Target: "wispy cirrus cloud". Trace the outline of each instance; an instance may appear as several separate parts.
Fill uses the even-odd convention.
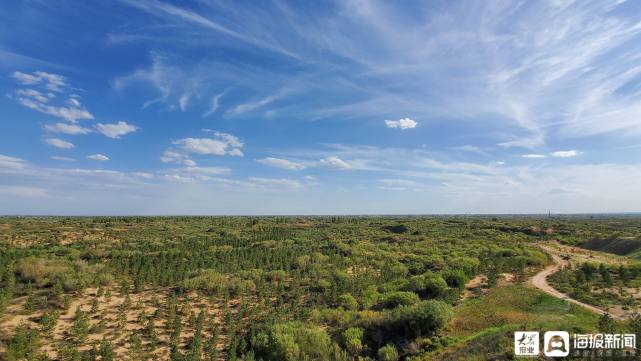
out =
[[[635,118],[641,108],[641,92],[637,91],[641,69],[637,55],[641,49],[641,23],[625,13],[626,2],[607,3],[587,0],[560,4],[556,2],[517,3],[465,2],[449,4],[445,11],[438,8],[418,9],[380,1],[356,1],[333,3],[311,21],[301,7],[294,4],[265,5],[250,11],[243,4],[211,3],[181,7],[159,1],[127,2],[133,6],[173,24],[178,24],[186,39],[204,29],[239,40],[247,47],[262,49],[284,49],[297,55],[284,60],[287,65],[304,67],[308,76],[297,79],[300,86],[311,99],[335,99],[330,102],[316,101],[303,104],[279,104],[277,96],[267,94],[263,89],[253,89],[253,100],[231,106],[226,114],[233,115],[262,110],[266,112],[316,119],[334,118],[361,119],[375,116],[390,119],[400,111],[422,120],[436,118],[464,122],[485,122],[494,143],[507,148],[536,148],[546,145],[551,135],[562,139],[613,134],[621,136],[640,136],[641,127]],[[291,75],[284,71],[259,69],[250,77],[259,83],[264,79],[279,79],[279,85],[287,84]],[[319,59],[318,48],[328,55]],[[244,78],[241,70],[236,69],[239,80]],[[267,22],[260,17],[281,20]],[[268,45],[257,46],[257,41]]]
[[[226,115],[236,116],[252,112],[265,107],[285,97],[293,92],[293,89],[290,87],[285,87],[272,94],[267,96],[260,99],[247,102],[239,104],[233,107],[226,112]]]
[[[279,44],[268,37],[255,34],[249,34],[240,30],[235,30],[228,26],[223,25],[216,21],[194,10],[183,7],[176,6],[169,3],[157,0],[143,0],[139,1],[125,0],[120,0],[131,6],[171,22],[183,23],[216,32],[258,48],[271,51],[289,57],[298,58],[298,55]]]
[[[224,93],[214,95],[211,99],[211,102],[209,108],[203,115],[205,117],[209,116],[215,113],[219,109],[220,105],[220,100]]]

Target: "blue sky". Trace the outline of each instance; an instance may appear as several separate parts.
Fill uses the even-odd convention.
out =
[[[38,1],[4,2],[0,14],[0,179],[0,214],[342,214],[615,212],[641,211],[641,3],[632,1],[355,1],[284,2],[128,0],[114,1]]]

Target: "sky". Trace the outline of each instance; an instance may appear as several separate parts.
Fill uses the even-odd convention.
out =
[[[2,2],[0,25],[0,214],[67,215],[127,215],[382,214],[559,213],[641,212],[641,1],[542,1],[281,1],[167,0],[65,1],[27,0]]]

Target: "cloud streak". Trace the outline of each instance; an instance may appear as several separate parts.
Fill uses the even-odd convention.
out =
[[[125,135],[136,131],[138,128],[124,121],[120,121],[113,124],[107,124],[99,123],[95,126],[96,130],[107,137],[117,139]]]
[[[74,144],[67,141],[62,140],[58,138],[47,138],[44,142],[51,146],[62,149],[71,149],[76,148]]]

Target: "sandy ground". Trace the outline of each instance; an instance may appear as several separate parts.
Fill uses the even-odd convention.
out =
[[[487,276],[483,274],[479,274],[473,278],[466,284],[464,289],[461,295],[461,300],[465,300],[465,299],[478,296],[485,293],[489,290],[487,282]],[[514,274],[507,273],[500,274],[496,284],[498,287],[514,284],[516,280]]]
[[[483,286],[486,286],[487,278],[484,274],[480,274],[471,279],[466,285],[464,290],[461,295],[461,300],[463,300],[477,295],[482,292]]]
[[[75,294],[68,309],[62,312],[52,333],[49,337],[42,340],[41,350],[50,357],[56,357],[55,347],[63,340],[69,339],[69,333],[74,321],[77,307],[88,313],[91,308],[91,300],[98,299],[98,311],[94,314],[89,313],[89,325],[95,326],[103,319],[107,325],[102,332],[91,331],[86,341],[77,349],[82,350],[89,349],[94,342],[98,342],[103,339],[109,339],[113,343],[118,359],[124,359],[128,356],[129,342],[129,336],[135,333],[143,333],[144,324],[139,323],[139,315],[143,309],[148,316],[158,309],[153,304],[152,300],[154,295],[162,305],[166,302],[167,293],[162,290],[148,290],[135,294],[131,294],[132,305],[126,312],[126,326],[121,330],[117,329],[118,318],[117,313],[118,308],[124,301],[125,297],[114,289],[111,297],[97,296],[97,288],[86,288],[80,296]],[[221,297],[211,298],[201,296],[192,291],[188,296],[179,300],[178,304],[182,307],[188,305],[190,311],[195,315],[203,309],[205,313],[205,327],[203,331],[204,339],[210,336],[208,325],[213,322],[224,327],[222,317],[222,305],[224,301]],[[13,333],[19,324],[24,323],[31,328],[37,328],[37,321],[42,314],[42,310],[29,313],[24,311],[24,305],[26,297],[15,298],[0,321],[0,334],[2,338]],[[169,332],[164,317],[157,317],[156,322],[156,329],[160,343],[153,355],[155,359],[166,359],[168,355]],[[183,331],[181,335],[180,345],[183,350],[192,336],[194,331],[185,315],[183,319]],[[226,334],[222,331],[217,344],[221,359],[225,355],[223,348],[227,341]],[[226,304],[232,314],[238,313],[240,300],[232,299]],[[0,360],[4,350],[0,344]],[[148,345],[148,340],[143,340],[143,345]]]

